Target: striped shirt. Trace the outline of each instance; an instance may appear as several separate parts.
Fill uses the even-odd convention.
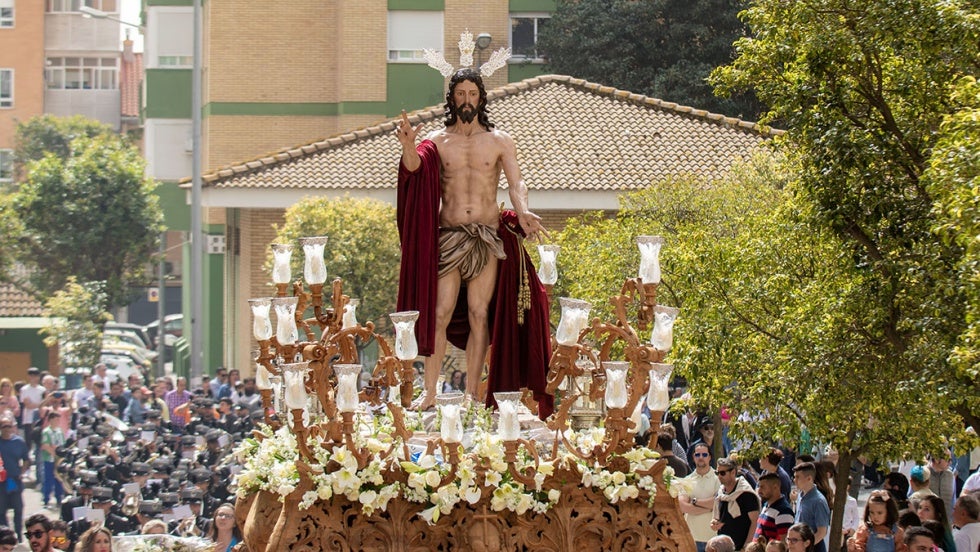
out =
[[[758,523],[754,539],[757,540],[763,538],[768,542],[775,540],[782,540],[787,533],[789,528],[794,524],[794,512],[785,497],[781,496],[774,504],[767,504],[758,518]]]

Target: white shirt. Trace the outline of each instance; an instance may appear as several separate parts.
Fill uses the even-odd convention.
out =
[[[695,471],[684,478],[692,482],[690,497],[699,500],[706,500],[714,498],[722,486],[714,470],[710,470],[702,476]],[[713,509],[704,509],[704,513],[692,514],[685,514],[685,518],[695,541],[700,542],[706,542],[716,535],[715,531],[711,529],[710,525],[713,515]]]
[[[22,404],[24,404],[26,398],[37,404],[41,404],[45,390],[43,386],[27,384],[21,388],[20,395]],[[29,424],[33,422],[33,416],[37,409],[35,408],[27,408],[26,405],[22,409],[22,422],[25,424]]]
[[[954,540],[957,551],[966,551],[973,552],[977,551],[980,546],[980,522],[973,522],[965,525],[961,528],[953,531]]]

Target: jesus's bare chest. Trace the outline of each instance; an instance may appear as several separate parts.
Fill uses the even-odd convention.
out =
[[[446,135],[435,141],[439,152],[443,170],[450,173],[460,171],[492,172],[496,170],[500,156],[499,146],[490,133],[482,133],[476,136]]]

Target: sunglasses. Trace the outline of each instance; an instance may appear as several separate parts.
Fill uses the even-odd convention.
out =
[[[33,532],[27,531],[26,530],[24,534],[26,538],[31,539],[40,539],[47,534],[46,532],[38,530]]]
[[[226,519],[235,517],[234,516],[233,514],[221,513],[215,515],[216,518]]]
[[[67,537],[63,536],[56,536],[51,538],[51,542],[54,544],[62,544],[67,542],[68,541]]]
[[[693,456],[697,458],[705,457],[709,457],[711,455],[708,453],[694,453]]]
[[[716,470],[717,475],[722,476],[720,475],[725,475],[731,472],[733,470]]]

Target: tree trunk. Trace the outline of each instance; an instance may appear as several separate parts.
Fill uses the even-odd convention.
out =
[[[839,452],[835,482],[834,503],[830,505],[832,515],[830,529],[830,536],[828,552],[837,552],[843,544],[841,540],[843,518],[846,505],[850,480],[850,468],[853,461],[856,457],[850,450]]]

